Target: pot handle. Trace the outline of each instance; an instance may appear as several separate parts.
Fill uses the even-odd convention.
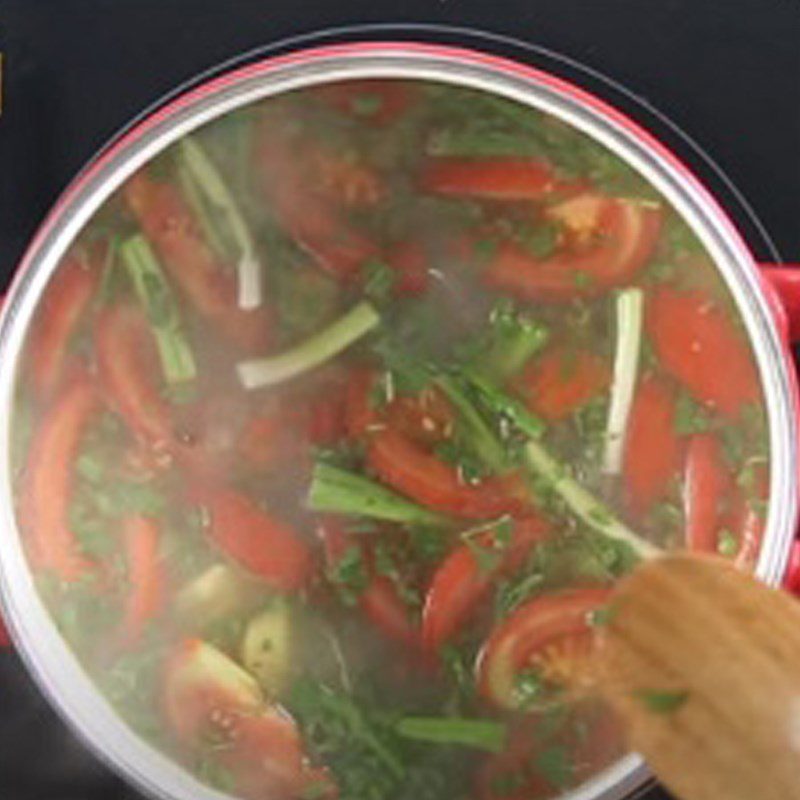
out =
[[[775,265],[771,264],[761,264],[761,273],[765,281],[768,292],[772,297],[774,309],[779,317],[779,323],[785,331],[787,338],[790,343],[800,342],[800,264]]]
[[[784,332],[788,344],[800,343],[800,264],[777,265],[773,264],[760,264],[767,294],[771,301],[780,326]],[[784,578],[784,589],[800,597],[800,530],[793,544]]]

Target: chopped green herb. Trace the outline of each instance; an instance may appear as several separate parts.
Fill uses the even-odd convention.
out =
[[[81,476],[90,482],[95,483],[101,482],[104,476],[104,468],[102,462],[95,456],[85,451],[76,461],[76,469]]]
[[[332,568],[328,570],[328,578],[336,587],[343,602],[347,605],[355,605],[359,596],[366,588],[369,580],[366,567],[364,563],[361,548],[357,545],[350,545]]]
[[[526,669],[520,671],[517,675],[514,684],[513,694],[516,707],[523,710],[530,710],[536,707],[537,704],[541,702],[542,697],[546,690],[542,676],[534,669]]]
[[[496,753],[502,750],[506,737],[506,725],[500,722],[485,720],[454,718],[405,717],[396,723],[395,730],[401,737],[440,744],[452,744],[461,745]]]
[[[523,248],[537,259],[544,259],[552,255],[558,245],[559,231],[557,225],[545,224],[538,225],[523,225],[517,227],[514,237]],[[586,273],[579,273],[586,276],[590,281],[590,276]]]
[[[374,116],[380,112],[383,106],[383,98],[378,94],[363,93],[353,96],[350,104],[352,112],[357,116],[370,117]]]
[[[684,436],[708,431],[712,425],[711,419],[689,395],[684,392],[679,395],[676,405],[673,423],[677,434]]]
[[[589,624],[594,627],[603,627],[609,624],[613,618],[617,610],[612,606],[606,606],[593,610],[589,616]]]
[[[195,770],[200,781],[220,791],[227,793],[235,791],[237,784],[236,778],[232,772],[221,765],[213,752],[201,756],[195,763]]]
[[[369,259],[363,263],[361,268],[363,284],[363,291],[366,296],[377,303],[382,303],[389,299],[396,282],[397,273],[385,262],[377,259]]]
[[[738,553],[739,547],[739,543],[737,538],[729,529],[721,529],[717,535],[717,552],[721,555],[727,557],[733,557]]]
[[[677,268],[675,264],[671,262],[657,260],[650,264],[647,269],[648,273],[657,281],[662,282],[668,282],[673,280],[677,272]]]
[[[655,690],[643,689],[635,692],[635,696],[647,709],[655,714],[659,714],[666,715],[674,713],[680,709],[689,700],[689,692],[684,690],[671,691],[667,690]]]
[[[537,770],[554,786],[563,788],[569,785],[572,780],[574,768],[567,750],[563,747],[550,746],[536,753],[535,762]]]

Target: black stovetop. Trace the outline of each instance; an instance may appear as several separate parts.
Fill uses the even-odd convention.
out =
[[[546,67],[593,90],[630,113],[666,140],[710,185],[739,226],[759,259],[800,262],[800,156],[800,105],[796,86],[800,70],[800,5],[794,0],[403,0],[299,0],[0,0],[0,49],[3,53],[3,106],[0,118],[0,280],[6,284],[26,242],[58,193],[92,153],[139,112],[191,77],[243,52],[322,29],[363,24],[403,25],[371,32],[371,38],[417,38],[476,46]],[[0,798],[11,800],[136,800],[140,796],[115,777],[68,733],[32,684],[15,654],[0,654]],[[653,112],[655,108],[678,125],[714,158],[763,223],[766,236],[734,189],[688,142]],[[635,97],[567,62],[525,45],[556,51],[624,84]],[[421,23],[484,30],[496,38],[477,38],[469,33],[409,27]],[[359,34],[341,31],[326,40],[352,38]],[[667,797],[658,789],[652,789],[647,800]],[[524,43],[496,37],[515,37]]]

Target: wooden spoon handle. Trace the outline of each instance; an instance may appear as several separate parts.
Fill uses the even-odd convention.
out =
[[[787,595],[764,586],[720,559],[677,554],[642,565],[619,586],[599,643],[600,673],[604,692],[629,725],[631,746],[643,755],[660,778],[684,800],[800,800],[800,604]]]

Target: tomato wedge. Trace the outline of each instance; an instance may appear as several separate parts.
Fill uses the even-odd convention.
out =
[[[287,136],[275,130],[273,123],[263,127],[259,139],[257,156],[263,192],[273,205],[279,221],[300,248],[310,255],[319,267],[341,282],[354,282],[360,277],[363,264],[377,255],[378,249],[374,242],[354,227],[340,211],[340,204],[324,196],[315,186],[315,176],[307,174],[303,166],[304,143],[289,140]]]
[[[562,244],[554,255],[538,258],[517,244],[506,242],[501,244],[484,274],[485,281],[494,288],[511,293],[524,300],[570,300],[580,296],[593,296],[631,280],[652,255],[661,228],[661,210],[637,202],[590,193],[586,193],[550,208],[547,216],[561,224],[564,232]]]
[[[188,751],[207,750],[209,740],[215,743],[212,753],[218,764],[228,772],[235,784],[230,790],[247,799],[296,800],[312,787],[318,787],[325,778],[323,771],[309,768],[296,726],[291,718],[275,706],[267,705],[255,680],[225,654],[199,639],[186,639],[177,644],[164,665],[161,708],[168,730],[183,749]],[[331,797],[330,792],[318,796]],[[333,783],[326,781],[332,791]]]
[[[670,481],[680,468],[683,456],[683,445],[674,428],[676,398],[674,390],[668,383],[649,373],[641,379],[636,391],[626,434],[623,462],[623,483],[626,503],[634,516],[645,515],[655,503],[667,494]]]
[[[509,477],[491,477],[473,485],[463,483],[456,468],[441,461],[406,436],[391,429],[386,429],[375,433],[368,450],[368,463],[381,480],[412,499],[432,509],[468,519],[488,519],[506,514],[515,515],[525,508],[524,500],[518,493],[519,486]]]
[[[555,346],[532,360],[516,383],[531,411],[549,421],[557,421],[567,418],[583,405],[608,387],[611,379],[611,370],[602,358],[586,350],[575,351],[559,346]]]
[[[735,418],[745,404],[757,401],[759,397],[759,381],[744,333],[738,330],[731,314],[721,303],[701,289],[684,290],[662,285],[649,298],[645,317],[646,327],[657,355],[666,370],[685,386],[698,401],[710,405],[728,418]]]
[[[435,653],[458,633],[481,605],[490,591],[493,583],[500,575],[511,573],[518,569],[534,545],[544,539],[549,528],[540,518],[528,517],[514,522],[510,541],[501,545],[496,540],[496,534],[489,532],[475,543],[478,547],[498,547],[499,558],[497,564],[488,569],[482,567],[476,556],[474,548],[466,544],[456,546],[435,571],[426,595],[422,616],[422,634],[424,645],[429,652]]]
[[[686,463],[684,474],[684,512],[686,523],[686,544],[689,549],[697,552],[718,553],[718,539],[721,528],[722,504],[730,493],[732,480],[724,461],[721,444],[713,434],[696,434],[691,439],[687,448]]]
[[[128,205],[162,260],[165,268],[197,313],[209,322],[225,338],[247,351],[261,351],[269,344],[272,320],[264,307],[247,310],[238,308],[235,270],[232,265],[222,263],[204,240],[192,213],[177,189],[173,184],[154,181],[140,170],[125,184],[124,195]]]
[[[247,496],[233,489],[204,489],[196,493],[196,498],[207,510],[209,515],[208,536],[217,547],[241,566],[255,574],[276,591],[290,592],[301,589],[310,577],[312,565],[309,547],[291,527],[273,518],[259,507]]]
[[[96,244],[89,248],[75,248],[66,257],[55,273],[42,299],[30,336],[28,363],[31,371],[30,376],[36,394],[42,401],[50,397],[62,378],[69,358],[68,350],[71,339],[78,326],[82,322],[101,277],[106,245]]]
[[[91,568],[91,562],[82,556],[76,536],[69,526],[69,507],[72,495],[74,465],[81,439],[91,419],[102,406],[95,385],[85,371],[78,369],[72,373],[45,413],[33,437],[28,453],[21,494],[20,522],[26,534],[30,557],[37,571],[51,572],[65,581],[77,580]]]
[[[420,637],[418,626],[411,620],[408,607],[400,595],[397,587],[387,576],[376,573],[370,548],[346,532],[337,519],[328,517],[319,525],[318,534],[323,543],[327,565],[331,569],[335,569],[347,552],[354,547],[358,548],[367,573],[367,584],[358,594],[358,606],[364,616],[389,638],[414,650],[419,649]]]
[[[140,640],[148,624],[155,620],[163,606],[165,591],[165,577],[159,554],[160,533],[157,524],[151,519],[139,516],[133,516],[125,519],[122,524],[124,549],[126,554],[128,593],[125,603],[121,628],[123,645],[127,647],[135,646]]]
[[[581,689],[583,668],[590,655],[593,632],[591,615],[604,607],[612,592],[608,589],[573,589],[564,593],[535,598],[522,605],[493,631],[481,650],[476,667],[479,690],[485,698],[501,708],[516,709],[520,707],[517,684],[520,675],[527,669],[537,669],[546,680],[565,685],[569,689]]]
[[[425,162],[419,177],[419,185],[422,191],[448,196],[467,197],[489,200],[512,201],[541,200],[556,190],[558,186],[551,165],[540,159],[513,157],[476,158],[454,157],[438,157],[429,159]]]
[[[118,304],[104,309],[98,317],[94,331],[94,338],[100,382],[109,403],[122,417],[132,432],[156,450],[164,450],[173,438],[169,409],[160,392],[156,377],[159,373],[158,358],[154,340],[143,311],[131,304]]]

